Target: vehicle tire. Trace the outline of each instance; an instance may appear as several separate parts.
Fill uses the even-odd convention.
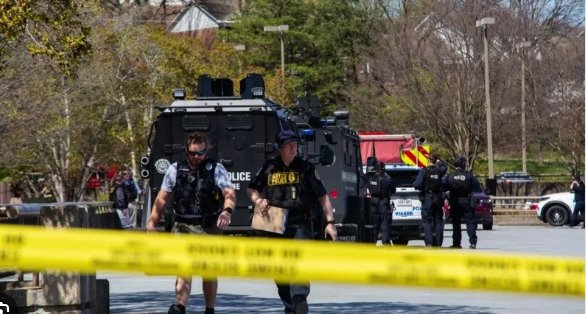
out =
[[[488,222],[484,223],[483,224],[483,230],[492,230],[493,228],[493,221]]]
[[[568,212],[563,206],[559,205],[552,205],[547,209],[546,214],[546,218],[548,223],[552,226],[562,226],[569,222],[569,214]]]
[[[398,238],[398,239],[393,240],[393,245],[404,245],[406,246],[408,244],[409,240],[407,239],[402,238]]]

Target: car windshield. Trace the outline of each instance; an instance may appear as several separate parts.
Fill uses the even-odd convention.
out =
[[[394,170],[388,170],[386,171],[390,176],[393,181],[397,187],[412,187],[415,180],[418,174],[419,170],[418,169],[415,169],[411,170],[400,170],[402,171]]]

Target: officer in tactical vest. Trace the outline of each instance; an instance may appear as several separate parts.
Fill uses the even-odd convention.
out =
[[[453,243],[451,248],[462,248],[461,243],[461,227],[462,217],[464,218],[471,249],[476,249],[477,239],[476,230],[477,226],[475,220],[475,213],[473,201],[472,192],[480,189],[480,185],[476,177],[465,169],[466,165],[466,160],[462,157],[458,157],[454,162],[455,171],[449,174],[444,178],[443,183],[444,188],[449,195],[450,214],[452,219],[453,231]]]
[[[370,211],[373,227],[373,238],[376,244],[377,243],[379,234],[382,245],[391,244],[392,236],[391,228],[392,222],[392,210],[390,206],[390,200],[391,194],[396,192],[396,187],[389,175],[385,171],[385,163],[376,160],[375,164],[367,175],[367,187],[370,197],[369,199]],[[368,165],[366,170],[369,170]]]
[[[271,206],[288,209],[288,215],[283,236],[274,233],[272,237],[278,237],[296,239],[312,239],[311,224],[311,211],[317,202],[321,205],[326,221],[325,234],[330,236],[335,241],[337,237],[333,209],[323,184],[314,166],[297,155],[299,138],[295,132],[287,130],[279,132],[275,141],[279,149],[279,156],[267,160],[248,186],[247,194],[253,203],[266,211]],[[307,297],[310,291],[309,283],[303,284],[293,284],[277,283],[278,293],[285,307],[285,312],[302,313],[308,313]]]
[[[206,157],[208,147],[206,138],[203,134],[195,132],[189,135],[186,140],[186,159],[170,165],[165,174],[161,188],[155,200],[147,226],[147,230],[154,232],[167,203],[171,200],[173,202],[174,218],[173,233],[203,234],[221,234],[224,229],[228,227],[235,203],[235,191],[226,170],[222,164]],[[177,277],[175,288],[176,294],[176,303],[170,307],[168,313],[173,314],[185,314],[187,302],[190,294],[192,278]],[[202,283],[206,309],[205,314],[214,314],[215,301],[217,292],[217,279],[205,278]]]
[[[428,156],[429,165],[420,170],[413,184],[414,188],[420,191],[420,197],[422,204],[422,210],[421,214],[424,230],[424,242],[427,247],[432,246],[442,247],[443,239],[444,221],[443,216],[442,179],[447,171],[447,165],[443,162],[433,153]]]

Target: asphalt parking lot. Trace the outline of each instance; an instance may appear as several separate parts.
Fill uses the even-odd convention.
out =
[[[311,288],[310,301],[310,312],[315,313],[485,313],[585,313],[585,302],[583,298],[529,294],[469,291],[459,290],[366,285],[347,285],[313,282]],[[554,228],[548,225],[516,226],[504,226],[496,225],[492,231],[479,230],[478,251],[568,257],[585,257],[585,229],[573,229],[565,227]],[[112,313],[166,313],[167,309],[174,301],[174,278],[166,276],[150,276],[104,273],[99,273],[98,278],[108,279],[110,283],[110,308]],[[220,278],[218,298],[216,309],[216,313],[282,313],[282,308],[273,281],[267,280],[228,278]],[[188,313],[203,313],[203,302],[200,280],[195,277]],[[444,247],[451,245],[451,231],[449,225],[445,233]],[[423,249],[423,241],[411,241],[408,246]],[[468,239],[464,230],[461,244],[466,245]]]

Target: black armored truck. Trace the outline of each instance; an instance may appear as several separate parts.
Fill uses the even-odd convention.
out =
[[[345,110],[335,110],[331,116],[321,118],[321,105],[315,96],[298,97],[296,106],[291,107],[292,117],[304,141],[300,145],[300,155],[310,160],[314,156],[320,156],[318,149],[324,146],[333,149],[335,160],[331,165],[323,165],[323,163],[316,163],[316,167],[328,192],[329,197],[333,207],[338,229],[338,240],[350,242],[372,242],[372,227],[368,210],[365,210],[364,201],[365,190],[360,149],[360,139],[358,133],[349,126],[349,112]]]
[[[292,130],[301,135],[300,153],[318,166],[335,207],[335,219],[342,224],[349,222],[356,225],[357,231],[362,209],[358,202],[359,171],[360,159],[350,162],[348,157],[338,156],[341,147],[345,147],[352,158],[360,158],[358,136],[350,144],[335,132],[331,134],[319,124],[300,123],[300,115],[284,107],[265,97],[263,77],[258,74],[248,74],[240,83],[240,95],[235,95],[232,81],[225,78],[213,78],[208,75],[199,76],[197,95],[194,99],[187,99],[185,89],[175,89],[173,93],[174,101],[168,106],[159,107],[160,114],[152,124],[148,139],[149,152],[141,160],[141,176],[148,179],[148,191],[145,196],[143,225],[146,225],[155,198],[160,188],[165,172],[169,165],[184,158],[184,142],[187,134],[196,131],[205,133],[208,139],[208,156],[222,163],[228,171],[236,191],[237,203],[227,232],[235,234],[247,234],[251,232],[252,205],[245,192],[250,181],[266,160],[278,154],[278,150],[274,144],[275,135],[282,130]],[[322,218],[320,206],[317,202],[312,210],[316,237],[320,236]],[[165,229],[169,230],[172,222],[172,210],[169,205],[164,218]],[[348,206],[338,206],[337,203],[341,195],[352,203]],[[334,189],[330,187],[331,177],[339,177]],[[358,235],[346,239],[352,241],[361,239]],[[337,167],[342,162],[346,167]],[[349,181],[352,186],[342,184]],[[353,193],[350,197],[347,191]]]

